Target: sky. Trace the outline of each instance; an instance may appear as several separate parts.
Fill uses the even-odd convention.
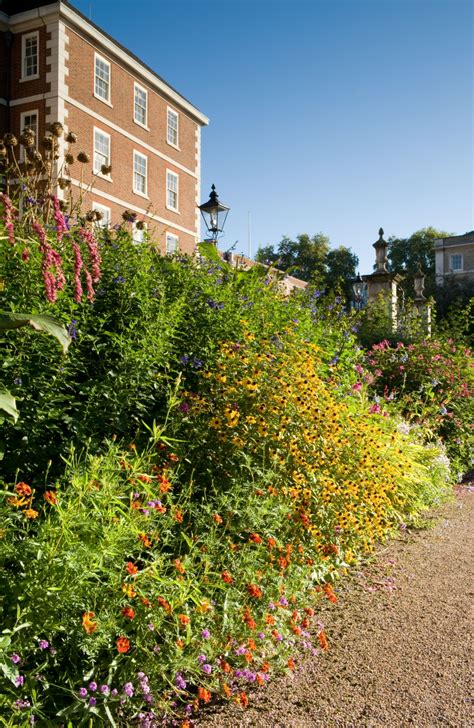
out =
[[[72,4],[140,58],[211,119],[202,132],[202,202],[207,201],[211,184],[215,184],[220,200],[231,207],[219,248],[254,255],[260,245],[278,244],[282,237],[324,232],[334,248],[345,244],[358,256],[360,273],[371,273],[375,257],[372,246],[382,226],[386,236],[406,237],[427,225],[451,233],[461,234],[473,229],[473,3],[469,0],[171,0],[72,0]]]

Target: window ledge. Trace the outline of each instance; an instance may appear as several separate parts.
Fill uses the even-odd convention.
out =
[[[113,183],[113,180],[110,175],[103,175],[102,173],[98,172],[94,172],[94,177],[108,182]]]
[[[179,209],[171,207],[167,205],[166,204],[166,209],[175,213],[179,215],[180,215],[180,213]]]
[[[133,119],[134,123],[138,126],[147,131],[150,131],[150,129],[147,125],[143,124],[139,121],[135,119]]]
[[[143,198],[148,200],[150,199],[148,195],[147,194],[135,189],[132,189],[133,193]]]
[[[181,148],[177,145],[174,144],[167,140],[167,144],[177,151],[181,151]]]
[[[98,100],[107,105],[111,108],[114,108],[111,102],[110,101],[105,99],[94,92],[93,94],[94,98],[98,99]]]
[[[39,79],[40,78],[40,74],[36,74],[34,75],[22,77],[19,79],[19,83],[22,83]]]

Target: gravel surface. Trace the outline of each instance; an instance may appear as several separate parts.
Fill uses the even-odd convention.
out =
[[[474,725],[469,700],[473,664],[471,648],[473,617],[474,575],[472,565],[474,546],[474,489],[471,482],[458,489],[457,498],[429,516],[429,529],[405,534],[379,551],[374,560],[337,587],[338,605],[324,605],[317,615],[324,622],[331,649],[322,656],[306,658],[294,673],[282,677],[250,694],[249,707],[245,710],[232,703],[210,706],[201,718],[200,728],[236,728],[248,726],[263,728],[381,728],[413,726],[417,728],[466,728]]]

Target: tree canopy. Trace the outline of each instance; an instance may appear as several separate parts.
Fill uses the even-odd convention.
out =
[[[401,285],[407,296],[414,298],[414,277],[420,265],[425,275],[425,293],[427,297],[435,295],[436,286],[435,277],[435,262],[434,241],[452,234],[438,230],[430,226],[417,231],[407,238],[400,238],[392,237],[388,239],[389,246],[388,251],[389,267],[392,272],[400,273],[404,278]]]
[[[268,245],[259,249],[255,257],[257,261],[267,265],[272,265],[289,274],[322,288],[336,290],[346,295],[350,294],[350,282],[355,276],[358,263],[358,257],[343,245],[331,250],[329,238],[321,232],[311,236],[306,233],[298,235],[295,241],[285,235],[277,246]]]

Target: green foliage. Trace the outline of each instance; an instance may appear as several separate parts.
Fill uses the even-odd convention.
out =
[[[414,298],[414,277],[420,265],[425,275],[425,293],[426,297],[434,296],[436,287],[435,280],[435,265],[434,242],[438,239],[451,235],[428,226],[417,231],[408,238],[389,238],[388,258],[391,271],[403,275],[401,286],[407,297]]]

